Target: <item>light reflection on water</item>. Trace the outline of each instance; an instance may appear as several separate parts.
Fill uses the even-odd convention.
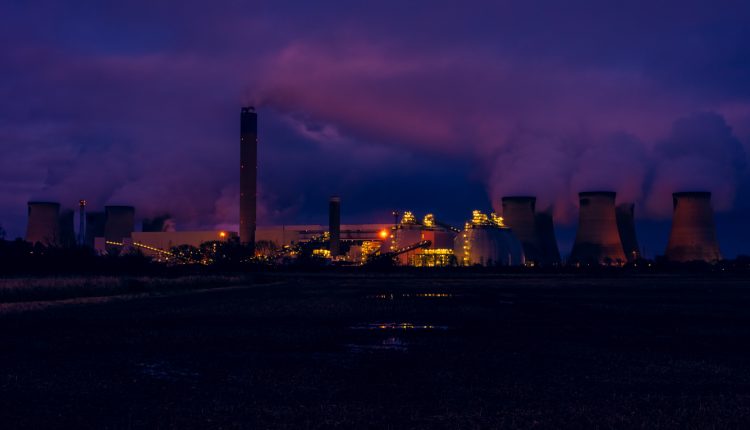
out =
[[[455,295],[451,293],[401,293],[397,294],[391,293],[379,293],[381,294],[370,295],[366,298],[374,299],[389,300],[393,300],[396,298],[451,298]]]
[[[376,323],[371,323],[352,326],[351,329],[362,330],[446,330],[449,326],[426,324],[418,324],[407,322],[393,323],[395,322],[380,322]]]
[[[377,344],[351,344],[347,345],[348,349],[352,352],[379,351],[398,351],[405,352],[408,350],[407,343],[397,337],[389,337]]]

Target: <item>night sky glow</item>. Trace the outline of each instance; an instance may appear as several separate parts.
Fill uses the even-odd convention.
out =
[[[180,229],[208,227],[235,228],[238,222],[239,106],[256,105],[259,113],[260,223],[326,223],[327,196],[341,194],[343,222],[389,222],[392,209],[413,210],[419,217],[428,211],[449,222],[461,224],[473,209],[498,209],[501,195],[536,194],[539,207],[554,206],[562,254],[569,252],[575,226],[577,191],[604,189],[618,191],[618,202],[635,201],[639,235],[649,257],[663,252],[668,232],[672,191],[711,190],[724,255],[750,254],[750,169],[746,166],[750,134],[750,2],[742,1],[597,2],[593,1],[444,2],[427,1],[205,2],[200,1],[0,1],[0,223],[11,238],[24,235],[28,200],[53,200],[72,208],[84,197],[93,209],[108,204],[135,204],[138,218],[171,213]]]

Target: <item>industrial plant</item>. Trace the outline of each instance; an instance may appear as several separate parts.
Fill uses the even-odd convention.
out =
[[[168,215],[143,220],[138,229],[135,206],[109,205],[97,210],[89,210],[86,200],[79,200],[77,234],[74,226],[76,213],[71,209],[62,210],[59,202],[29,201],[26,241],[52,247],[88,246],[101,253],[138,251],[159,261],[178,263],[189,262],[178,249],[198,248],[207,243],[238,243],[247,251],[248,259],[283,264],[306,255],[329,264],[344,265],[363,265],[383,263],[415,267],[504,266],[554,267],[567,266],[622,266],[643,259],[635,228],[636,208],[633,202],[618,202],[615,192],[604,190],[583,191],[579,193],[578,225],[574,243],[567,259],[562,259],[556,238],[551,207],[538,211],[536,197],[525,195],[502,196],[502,214],[472,211],[462,227],[453,226],[428,213],[419,218],[411,211],[393,211],[394,223],[342,224],[342,198],[333,195],[328,202],[328,225],[289,225],[257,226],[258,116],[253,107],[242,107],[240,113],[240,172],[239,231],[208,230],[196,231],[175,231]],[[670,236],[664,255],[667,261],[715,263],[722,259],[717,240],[709,191],[673,193],[674,212]]]

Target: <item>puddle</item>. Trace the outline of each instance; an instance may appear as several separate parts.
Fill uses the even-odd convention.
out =
[[[393,323],[395,322],[381,322],[377,323],[373,323],[357,325],[350,327],[351,329],[360,330],[444,330],[448,329],[448,326],[427,324],[418,324],[407,322]]]
[[[389,300],[393,300],[397,298],[451,298],[456,296],[451,293],[401,293],[397,294],[389,293],[380,293],[382,294],[369,295],[365,297],[372,299]]]
[[[140,373],[151,378],[160,380],[173,381],[189,379],[199,376],[199,374],[195,372],[191,372],[183,369],[176,369],[168,363],[163,361],[157,361],[159,362],[145,363],[137,363]]]
[[[348,344],[347,347],[351,352],[382,351],[396,351],[405,352],[408,350],[407,343],[396,337],[390,337],[377,344]]]

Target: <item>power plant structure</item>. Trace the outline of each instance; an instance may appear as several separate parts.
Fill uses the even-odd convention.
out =
[[[240,242],[254,249],[257,214],[256,208],[257,200],[257,114],[253,107],[242,107],[241,112],[240,143],[240,217],[239,230]]]
[[[459,265],[464,266],[518,266],[526,264],[521,242],[512,232],[510,228],[506,227],[502,218],[493,213],[488,216],[480,211],[474,210],[472,220],[466,223],[464,229],[456,238],[454,245],[454,251]]]
[[[85,209],[88,202],[82,198],[79,202],[79,230],[78,234],[77,243],[80,246],[84,246],[86,243],[86,213]]]
[[[710,192],[675,192],[673,196],[673,217],[671,230],[665,256],[667,260],[677,262],[689,262],[693,261],[716,262],[722,259],[718,243],[714,221]]]
[[[67,248],[74,247],[76,243],[76,237],[74,229],[74,211],[70,209],[66,209],[61,211],[59,218],[60,239],[58,245]]]
[[[340,230],[341,224],[341,217],[340,213],[341,201],[340,197],[336,196],[332,196],[329,201],[329,215],[330,255],[334,258],[338,256],[340,252],[340,244],[341,234]]]
[[[33,244],[38,243],[48,246],[59,246],[61,241],[60,224],[60,204],[55,202],[28,202],[28,221],[25,240]]]
[[[108,242],[121,242],[126,238],[131,238],[135,225],[135,208],[132,206],[112,206],[105,206],[104,240]]]
[[[626,257],[624,252],[617,225],[615,205],[616,193],[607,191],[579,192],[579,222],[574,244],[569,261],[574,264],[609,265],[623,265],[626,261]]]
[[[93,247],[95,243],[95,238],[100,237],[104,237],[105,233],[105,223],[106,217],[104,212],[86,212],[85,241],[86,246]]]
[[[514,234],[522,244],[526,262],[533,265],[550,266],[560,264],[559,252],[554,234],[554,228],[551,213],[536,213],[536,198],[532,196],[508,196],[502,198],[502,212],[504,223],[511,228]]]
[[[629,263],[635,262],[641,258],[641,253],[639,247],[635,228],[634,215],[635,204],[631,203],[624,203],[616,206],[616,218],[618,231],[626,258]]]

